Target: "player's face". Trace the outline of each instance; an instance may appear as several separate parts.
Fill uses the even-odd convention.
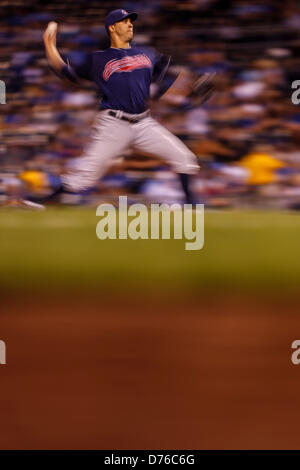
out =
[[[117,35],[124,41],[130,41],[133,37],[133,25],[130,18],[127,18],[122,21],[118,22],[114,24],[115,29],[114,30]]]

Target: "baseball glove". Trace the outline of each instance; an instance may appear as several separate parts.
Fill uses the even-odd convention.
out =
[[[191,95],[197,99],[197,104],[203,103],[207,101],[213,94],[216,90],[216,86],[215,84],[216,78],[216,74],[217,73],[214,72],[210,73],[206,73],[199,77],[194,83],[192,87],[192,93]]]

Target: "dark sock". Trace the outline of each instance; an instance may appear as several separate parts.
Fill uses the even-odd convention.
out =
[[[60,185],[56,188],[52,194],[47,197],[47,200],[51,200],[57,198],[55,197],[66,192],[61,182]]]
[[[186,202],[187,204],[191,204],[195,203],[192,193],[190,189],[190,177],[188,174],[180,173],[179,172],[179,176],[183,190],[185,194]]]
[[[46,203],[56,199],[57,196],[63,193],[65,193],[65,191],[62,184],[59,184],[54,190],[51,194],[44,196],[32,196],[30,199],[35,202]]]
[[[56,186],[51,194],[44,196],[36,196],[31,197],[31,200],[36,202],[45,203],[49,202],[56,201],[57,196],[61,195],[62,194],[77,194],[65,189],[61,181],[58,185],[57,183]]]

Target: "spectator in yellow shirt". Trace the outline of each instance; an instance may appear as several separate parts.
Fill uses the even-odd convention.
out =
[[[276,169],[277,170],[285,166],[283,162],[267,153],[266,148],[264,147],[259,147],[254,151],[246,156],[240,161],[240,165],[248,169],[249,171],[249,175],[247,183],[250,185],[263,185],[272,183],[277,181]]]

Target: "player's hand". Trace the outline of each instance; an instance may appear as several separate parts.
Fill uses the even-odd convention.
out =
[[[56,36],[58,27],[58,23],[51,21],[48,25],[44,33],[43,37],[45,41],[56,41]]]

